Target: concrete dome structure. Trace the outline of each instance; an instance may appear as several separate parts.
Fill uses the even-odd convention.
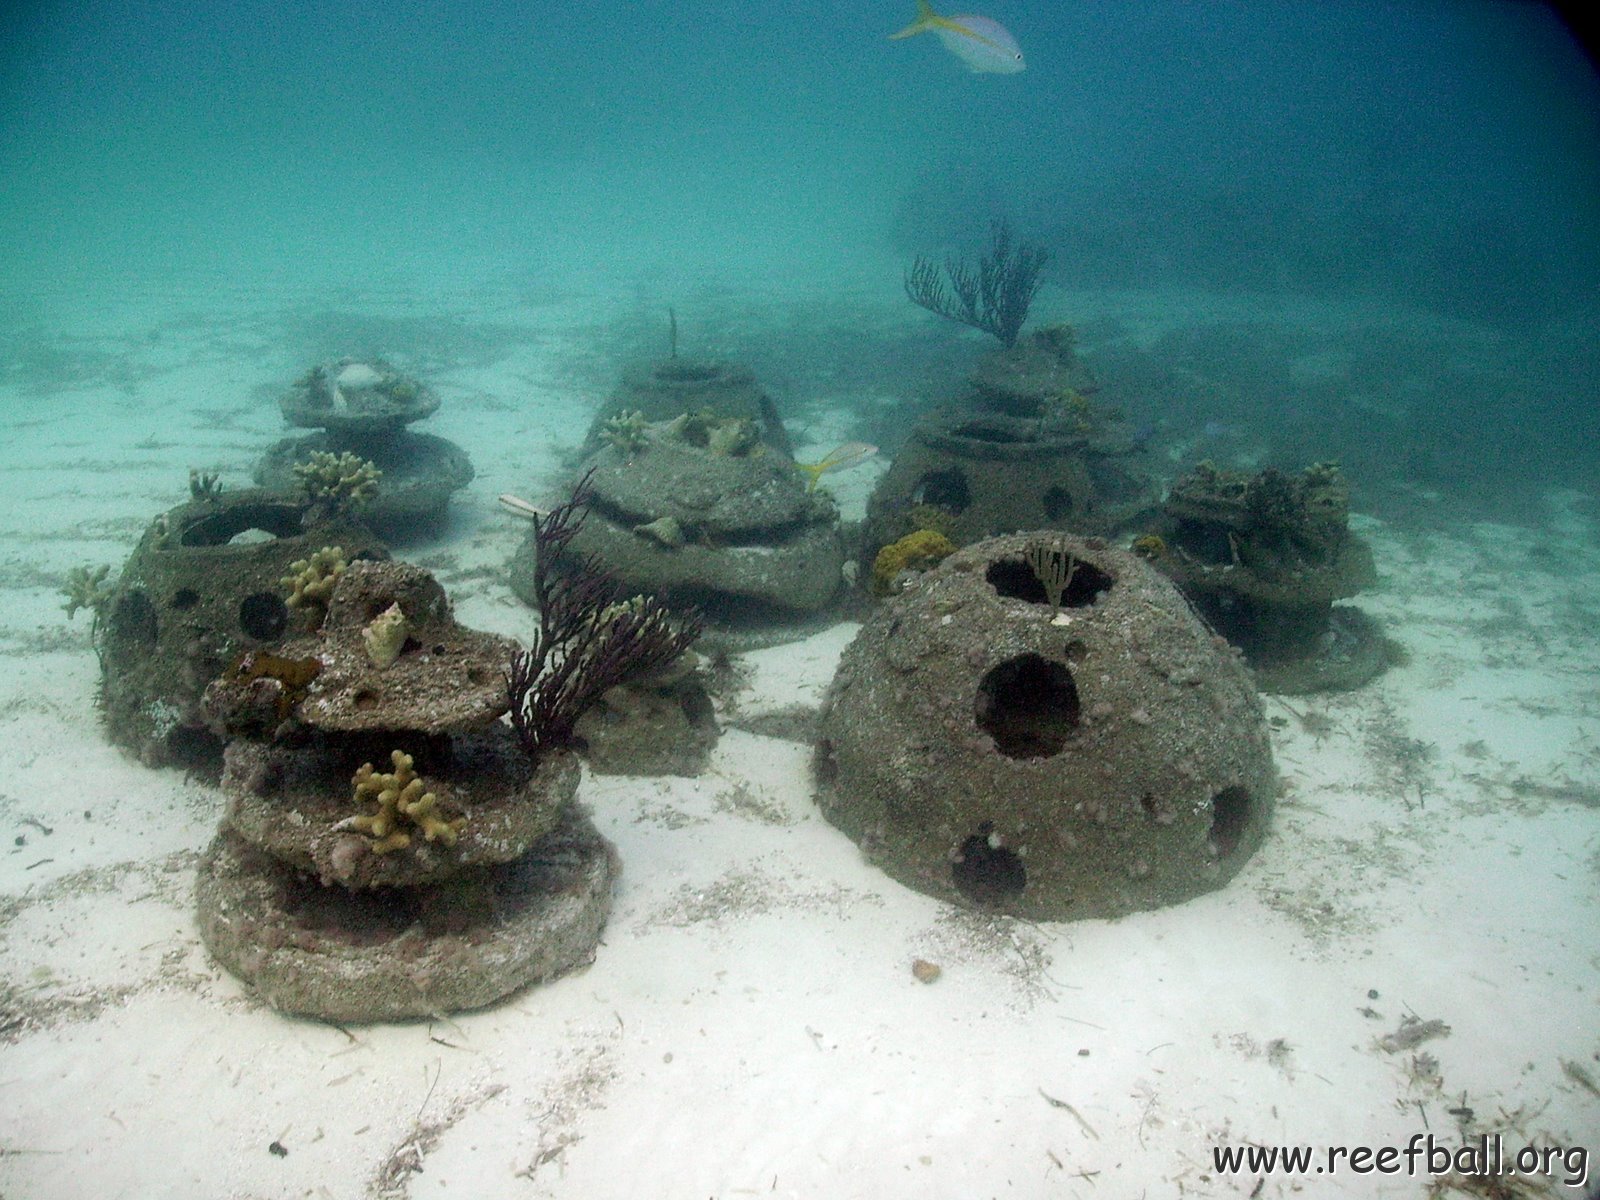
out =
[[[1096,540],[1043,531],[992,538],[963,548],[876,611],[844,654],[825,707],[816,764],[823,812],[890,875],[926,894],[1040,920],[1105,917],[1177,903],[1225,884],[1260,844],[1276,797],[1277,781],[1259,697],[1236,653],[1200,623],[1171,583],[1137,557]]]

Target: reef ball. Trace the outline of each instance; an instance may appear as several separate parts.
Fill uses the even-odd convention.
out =
[[[1259,697],[1236,653],[1199,623],[1175,588],[1140,559],[1097,540],[1040,531],[988,539],[962,549],[875,611],[845,653],[827,699],[816,763],[822,809],[884,870],[910,887],[942,898],[1036,919],[1108,917],[1180,902],[1223,885],[1258,847],[1274,804],[1277,781]]]

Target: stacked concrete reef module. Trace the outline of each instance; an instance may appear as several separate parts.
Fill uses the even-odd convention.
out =
[[[1138,557],[1095,540],[1044,531],[991,538],[962,549],[875,611],[844,655],[825,706],[816,765],[822,809],[881,869],[912,888],[951,901],[1036,919],[1110,917],[1181,902],[1224,885],[1261,844],[1278,789],[1260,698],[1236,652],[1205,628],[1173,586]]]

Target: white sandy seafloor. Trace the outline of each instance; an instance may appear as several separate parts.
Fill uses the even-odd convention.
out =
[[[807,746],[754,733],[763,714],[818,702],[853,625],[747,657],[710,770],[697,780],[585,776],[580,796],[624,860],[614,913],[592,966],[482,1012],[415,1024],[342,1028],[279,1016],[208,960],[191,917],[194,870],[223,807],[216,791],[174,770],[147,770],[104,739],[86,614],[66,622],[58,590],[73,565],[122,562],[149,519],[184,498],[189,467],[220,467],[232,487],[281,430],[272,395],[309,363],[284,349],[282,313],[381,311],[416,319],[524,325],[536,333],[509,349],[423,364],[445,404],[423,428],[464,445],[479,469],[446,538],[405,552],[440,575],[467,624],[526,636],[534,618],[506,589],[503,565],[523,530],[493,499],[558,483],[560,458],[622,367],[594,345],[630,312],[597,296],[548,303],[489,293],[443,302],[190,295],[155,308],[84,302],[0,399],[6,451],[0,531],[0,833],[0,1197],[55,1197],[916,1197],[1425,1196],[1426,1176],[1218,1174],[1214,1145],[1404,1146],[1413,1135],[1504,1134],[1505,1145],[1600,1146],[1600,638],[1596,638],[1600,560],[1591,498],[1551,495],[1543,528],[1478,525],[1422,535],[1363,518],[1382,582],[1359,601],[1411,650],[1410,662],[1354,694],[1268,703],[1285,793],[1266,844],[1228,888],[1179,907],[1108,922],[1038,924],[965,912],[909,891],[875,871],[813,807]],[[1211,316],[1195,298],[1105,298],[1156,324]],[[878,466],[834,478],[846,515],[859,514]],[[1412,1017],[1449,1028],[1417,1046],[1384,1045]],[[1460,1195],[1579,1195],[1583,1189],[1527,1180],[1528,1191],[1445,1190]],[[803,431],[804,450],[824,450],[836,433],[820,418]],[[874,299],[884,320],[920,320],[897,297]],[[918,957],[943,968],[932,985],[912,978]]]

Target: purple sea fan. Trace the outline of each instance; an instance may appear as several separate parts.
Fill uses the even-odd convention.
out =
[[[592,469],[578,480],[569,499],[543,516],[533,516],[536,553],[533,585],[541,624],[529,649],[515,653],[506,674],[511,720],[525,753],[536,763],[549,748],[572,745],[576,720],[608,690],[634,675],[656,669],[682,654],[701,633],[699,614],[672,615],[657,599],[639,596],[620,601],[617,581],[591,555],[572,563],[566,561],[569,544],[580,528],[592,496]]]

